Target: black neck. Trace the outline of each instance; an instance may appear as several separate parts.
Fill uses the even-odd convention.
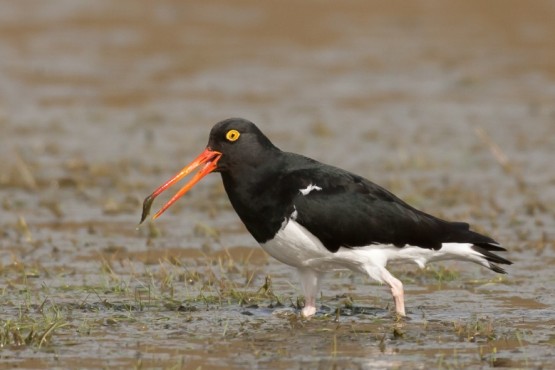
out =
[[[256,166],[240,166],[231,171],[221,172],[224,186],[233,207],[249,231],[259,243],[263,243],[272,238],[281,226],[285,218],[289,216],[293,210],[291,196],[284,193],[283,187],[278,186],[283,173],[282,169],[284,165],[282,152],[278,151],[266,152],[262,161]]]

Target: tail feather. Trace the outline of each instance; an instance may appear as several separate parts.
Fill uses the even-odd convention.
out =
[[[501,246],[500,244],[496,242],[492,242],[482,243],[478,242],[473,244],[479,247],[481,247],[488,251],[503,251],[501,252],[507,251],[506,248],[502,247]]]
[[[502,264],[511,265],[512,262],[492,252],[502,252],[507,250],[493,239],[489,237],[476,232],[469,229],[469,225],[465,223],[455,222],[450,224],[453,225],[457,231],[452,233],[449,238],[449,242],[469,243],[470,249],[479,255],[481,261],[479,263],[498,273],[505,273],[507,272],[503,269],[496,264]]]
[[[480,254],[483,258],[489,262],[489,268],[493,271],[499,273],[506,274],[506,271],[502,268],[495,264],[497,263],[500,264],[512,265],[512,262],[491,252],[493,251],[505,251],[507,250],[496,243],[479,243],[471,246],[471,249]]]
[[[489,268],[493,271],[497,273],[503,274],[507,274],[507,272],[502,268],[495,264],[490,262],[489,264]]]

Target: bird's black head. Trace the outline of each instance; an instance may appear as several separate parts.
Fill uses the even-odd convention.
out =
[[[258,128],[255,124],[247,120],[240,118],[230,118],[216,124],[211,130],[207,147],[210,150],[221,153],[221,156],[214,171],[219,172],[224,172],[229,171],[235,168],[249,166],[256,166],[266,159],[264,154],[278,150],[271,142]]]
[[[210,172],[229,172],[234,170],[239,171],[244,168],[257,167],[266,161],[272,153],[279,151],[259,129],[255,124],[247,120],[239,118],[230,118],[216,124],[211,130],[207,147],[199,156],[177,174],[157,189],[144,200],[141,222],[145,219],[149,212],[154,199],[165,190],[186,176],[198,167],[202,166],[192,179],[179,190],[153,217],[154,220],[195,185],[201,179]]]

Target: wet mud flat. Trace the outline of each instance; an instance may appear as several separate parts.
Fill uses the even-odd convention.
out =
[[[555,11],[551,2],[414,2],[264,2],[91,1],[0,2],[0,368],[303,368],[551,368],[554,360],[555,204],[555,48]],[[298,316],[303,300],[294,271],[267,256],[247,233],[229,205],[217,174],[207,178],[156,222],[137,227],[143,198],[204,148],[211,124],[230,116],[242,116],[256,122],[279,147],[349,169],[383,185],[417,207],[447,219],[466,221],[498,240],[510,251],[505,256],[515,262],[506,275],[496,275],[479,267],[455,262],[433,265],[422,271],[413,266],[394,266],[391,271],[405,283],[408,318],[400,321],[392,315],[390,292],[362,276],[344,272],[331,273],[323,283],[319,310],[315,318],[305,321]]]

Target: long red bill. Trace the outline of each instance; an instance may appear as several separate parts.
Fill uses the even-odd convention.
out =
[[[221,158],[222,153],[206,148],[199,156],[168,181],[158,188],[150,195],[146,197],[143,203],[143,209],[140,224],[144,221],[150,212],[152,204],[155,198],[164,191],[186,176],[199,166],[204,165],[194,176],[191,180],[182,187],[159,211],[154,214],[152,218],[153,220],[157,218],[175,202],[186,193],[198,182],[205,176],[216,169],[218,160]]]

